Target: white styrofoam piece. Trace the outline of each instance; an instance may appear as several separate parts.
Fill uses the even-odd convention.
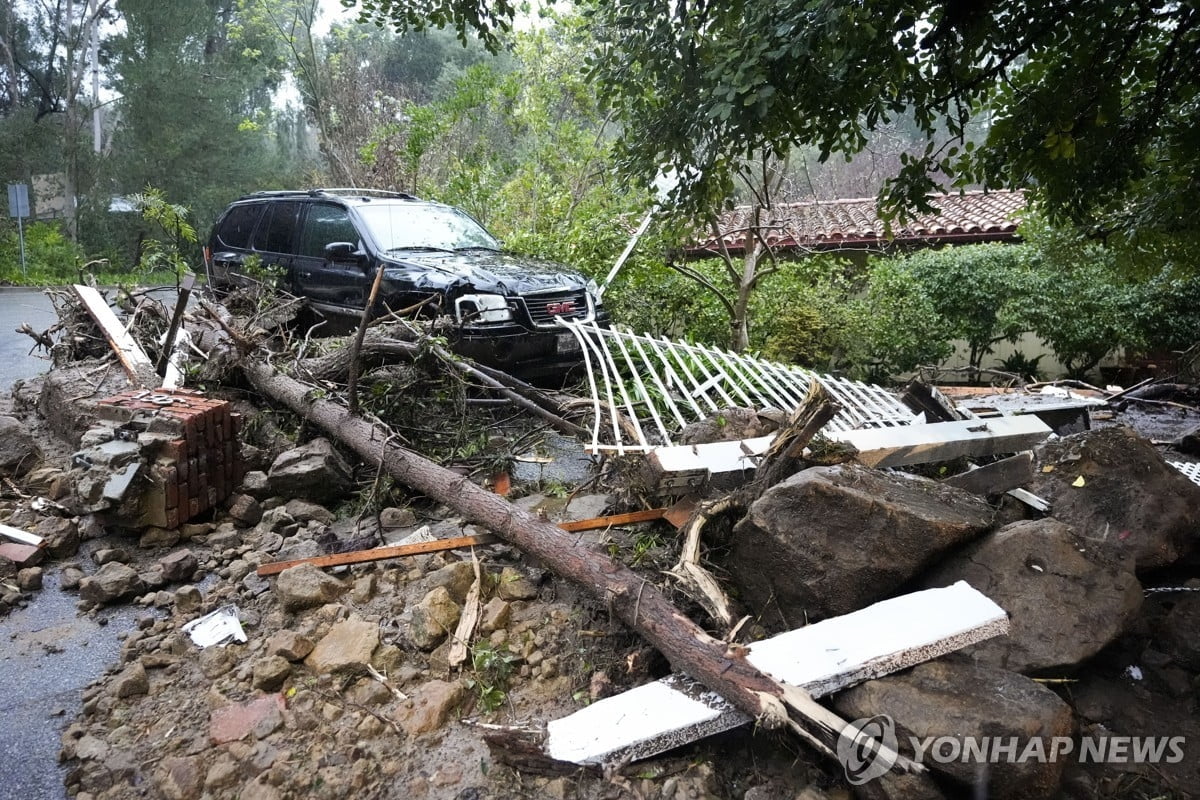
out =
[[[1008,491],[1007,494],[1035,509],[1042,512],[1048,512],[1051,507],[1050,503],[1044,499],[1022,488],[1017,488]]]
[[[216,645],[223,645],[233,641],[244,643],[248,640],[241,626],[237,606],[229,605],[220,608],[204,616],[183,625],[181,630],[199,647],[204,648]]]
[[[877,603],[864,609],[803,627],[751,645],[747,659],[756,667],[780,681],[795,685],[818,697],[874,677],[878,677],[1007,632],[1008,616],[997,604],[961,580],[951,586],[917,592]],[[571,715],[548,723],[545,751],[553,758],[580,764],[604,763],[626,757],[644,758],[747,722],[749,718],[720,697],[676,675],[595,703]]]

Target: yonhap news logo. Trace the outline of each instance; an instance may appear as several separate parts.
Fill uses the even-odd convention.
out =
[[[1127,736],[1080,737],[954,736],[911,736],[904,737],[915,763],[927,765],[949,764],[957,762],[973,764],[1025,763],[1052,763],[1073,759],[1080,763],[1173,764],[1182,762],[1185,757],[1186,738],[1182,736],[1139,737]],[[899,740],[894,720],[887,714],[852,721],[839,733],[836,754],[851,785],[860,785],[885,775],[897,761]]]

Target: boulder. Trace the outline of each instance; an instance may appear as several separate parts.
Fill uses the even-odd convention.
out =
[[[0,474],[15,476],[25,475],[41,460],[42,454],[26,424],[11,416],[0,416]]]
[[[722,408],[703,420],[691,423],[684,427],[679,436],[679,444],[689,445],[756,438],[778,431],[787,417],[784,413],[776,409],[767,409],[760,411],[754,409],[738,407]]]
[[[989,526],[992,510],[984,500],[965,491],[902,473],[886,473],[851,464],[806,469],[771,487],[756,500],[736,527],[727,567],[747,604],[769,625],[788,627],[853,611],[895,592],[948,549],[973,538]]]
[[[1017,673],[954,659],[939,659],[900,673],[867,682],[835,696],[834,706],[847,720],[885,715],[893,721],[902,753],[913,755],[912,736],[927,750],[921,760],[926,766],[971,785],[981,770],[973,755],[964,758],[964,737],[974,737],[975,742],[1005,742],[1016,736],[1018,757],[1032,741],[1040,740],[1048,758],[1004,758],[988,767],[985,795],[993,800],[1045,798],[1053,796],[1060,782],[1067,758],[1048,759],[1053,737],[1070,737],[1072,732],[1071,708],[1049,689]],[[940,737],[952,737],[958,744],[929,742]],[[959,758],[949,758],[957,746]]]
[[[147,694],[149,690],[148,676],[144,665],[139,661],[134,661],[114,678],[110,686],[111,693],[118,698],[124,698]]]
[[[1190,593],[1181,596],[1157,628],[1155,639],[1158,644],[1158,648],[1170,656],[1175,663],[1192,672],[1200,672],[1200,594]]]
[[[289,661],[301,661],[313,650],[314,643],[307,637],[290,630],[281,630],[274,634],[268,639],[266,650],[269,654],[281,657]]]
[[[947,559],[923,581],[928,586],[944,586],[963,579],[1001,606],[1010,615],[1010,634],[972,646],[965,651],[980,664],[1025,672],[1072,666],[1086,660],[1123,633],[1136,616],[1143,599],[1142,589],[1134,574],[1100,549],[1079,538],[1069,527],[1053,519],[1011,523]]]
[[[496,589],[497,596],[502,600],[508,601],[521,600],[529,600],[537,597],[538,593],[536,585],[527,577],[515,568],[506,566],[502,570],[498,578]]]
[[[287,678],[291,671],[291,663],[286,659],[277,655],[270,655],[256,661],[253,668],[252,677],[252,686],[257,689],[269,692],[279,689]]]
[[[43,582],[43,571],[41,567],[29,567],[18,570],[16,578],[18,587],[22,592],[28,592],[42,588]]]
[[[189,549],[182,549],[162,558],[158,563],[161,568],[164,581],[170,583],[185,583],[191,580],[199,565],[197,557]]]
[[[325,636],[319,641],[305,660],[305,664],[316,673],[365,672],[375,648],[379,645],[379,629],[377,624],[366,621],[353,614],[347,619],[335,624]]]
[[[292,612],[321,606],[337,599],[348,587],[341,581],[327,574],[312,564],[303,564],[286,569],[278,575],[275,582],[275,590],[284,609]]]
[[[157,775],[159,795],[167,800],[198,800],[203,792],[205,774],[199,757],[181,757],[173,756],[165,758],[161,763]]]
[[[506,628],[511,618],[511,607],[509,603],[498,597],[494,597],[483,606],[479,625],[482,633],[489,633]]]
[[[475,579],[474,566],[468,561],[458,561],[449,564],[429,574],[425,580],[425,585],[430,589],[438,587],[444,587],[457,604],[464,602],[467,594]]]
[[[1082,538],[1111,545],[1133,557],[1137,572],[1168,566],[1189,552],[1195,545],[1200,527],[1200,488],[1166,463],[1151,443],[1126,427],[1120,426],[1073,435],[1043,444],[1036,450],[1037,468],[1029,490],[1051,503],[1053,516],[1073,527]]]
[[[316,502],[337,501],[352,489],[351,470],[327,439],[317,438],[300,447],[282,453],[275,459],[268,474],[268,481],[273,492],[289,498],[303,498]]]
[[[415,736],[439,729],[448,722],[452,714],[466,697],[466,688],[463,683],[432,680],[416,688],[413,693],[413,698],[405,702],[396,713],[397,722],[407,735]]]
[[[79,584],[80,599],[92,605],[101,605],[137,595],[145,589],[144,583],[136,571],[127,565],[111,562],[102,566],[95,574],[83,578]]]
[[[230,517],[242,525],[247,526],[255,525],[262,519],[263,511],[260,503],[253,496],[246,494],[237,494],[230,498],[228,510]]]
[[[410,636],[417,647],[427,651],[432,650],[440,643],[455,629],[462,610],[444,587],[436,587],[425,595],[413,609],[410,627]]]
[[[295,522],[303,524],[311,521],[315,521],[327,525],[333,524],[335,518],[332,512],[323,506],[307,500],[297,498],[288,501],[282,508]]]
[[[52,559],[65,559],[73,556],[77,553],[81,540],[76,519],[63,517],[45,517],[34,527],[34,533],[43,537],[42,547]]]

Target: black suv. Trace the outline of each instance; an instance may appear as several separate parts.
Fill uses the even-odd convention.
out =
[[[605,325],[608,318],[599,304],[596,284],[564,266],[502,252],[500,243],[471,216],[460,209],[398,193],[355,189],[325,189],[308,191],[260,192],[236,200],[217,220],[204,253],[209,284],[218,291],[247,283],[254,263],[279,275],[280,288],[309,300],[312,308],[327,318],[357,319],[365,306],[377,268],[383,270],[377,312],[398,311],[424,303],[422,313],[446,315],[453,321],[455,350],[482,362],[523,376],[562,372],[582,360],[576,337],[556,323],[558,319],[593,319]]]

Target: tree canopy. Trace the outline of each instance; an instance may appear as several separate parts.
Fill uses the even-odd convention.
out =
[[[1110,230],[1149,229],[1171,233],[1195,234],[1195,216],[1181,213],[1196,189],[1200,144],[1193,124],[1200,78],[1198,11],[1193,4],[1154,0],[1134,4],[1110,0],[1066,0],[1056,3],[1004,0],[977,3],[891,0],[782,2],[775,0],[588,0],[582,4],[600,48],[590,64],[593,81],[625,129],[618,160],[626,176],[648,183],[662,169],[672,169],[683,178],[675,200],[696,213],[731,195],[731,171],[738,158],[767,149],[781,153],[795,146],[815,146],[823,159],[860,152],[871,130],[907,114],[929,139],[923,152],[908,155],[884,189],[884,212],[921,207],[928,192],[969,185],[1032,188],[1050,217]],[[363,15],[404,29],[453,24],[495,46],[512,21],[513,6],[476,0],[359,0]],[[963,134],[975,118],[985,119],[986,135],[978,147]]]

